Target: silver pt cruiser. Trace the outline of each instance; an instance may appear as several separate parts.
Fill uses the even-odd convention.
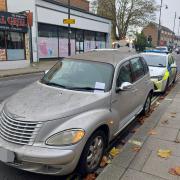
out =
[[[95,50],[90,52],[66,58],[58,62],[41,80],[34,83],[25,88],[3,102],[0,106],[0,160],[8,165],[24,170],[37,173],[56,175],[65,175],[71,173],[76,169],[82,173],[90,173],[97,169],[108,143],[116,137],[122,129],[126,127],[137,115],[143,111],[145,113],[149,111],[151,103],[151,99],[153,91],[153,85],[150,79],[148,66],[141,55],[133,55],[129,57],[129,53],[123,53],[116,50]]]

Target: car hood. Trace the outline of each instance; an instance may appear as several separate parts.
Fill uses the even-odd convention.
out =
[[[163,76],[166,70],[166,68],[162,67],[155,67],[149,66],[150,73],[150,77]]]
[[[67,90],[48,86],[40,83],[41,82],[36,82],[20,91],[16,94],[9,98],[6,102],[4,106],[4,111],[11,117],[24,121],[45,121],[63,118],[69,116],[70,116],[101,107],[102,108],[108,108],[110,101],[110,93],[95,93],[75,91]]]

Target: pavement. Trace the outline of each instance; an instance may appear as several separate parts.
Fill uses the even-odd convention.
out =
[[[20,66],[19,64],[18,69],[14,64],[14,66],[11,64],[12,65],[7,67],[9,67],[9,69],[6,67],[2,68],[4,69],[0,68],[0,78],[12,76],[23,75],[27,74],[38,73],[43,72],[50,69],[57,61],[51,60],[47,60],[49,61],[41,61],[38,63],[34,63],[31,65],[29,64],[25,66]],[[13,63],[14,62],[11,62],[9,63]],[[2,65],[1,63],[0,65]],[[17,66],[17,63],[16,64]]]
[[[177,83],[170,92],[160,104],[154,112],[146,119],[144,124],[138,130],[131,139],[123,148],[120,154],[113,159],[111,164],[106,167],[98,177],[97,180],[180,180],[180,176],[170,174],[169,170],[178,166],[180,167],[180,103],[180,81],[177,81]],[[169,158],[162,158],[157,155],[157,151],[160,149],[165,150],[170,150],[171,154]]]

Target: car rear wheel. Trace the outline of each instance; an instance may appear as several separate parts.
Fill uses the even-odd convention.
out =
[[[99,166],[100,163],[104,153],[106,145],[106,137],[103,131],[102,130],[98,130],[90,137],[85,146],[80,159],[78,167],[78,172],[84,175],[96,171]]]
[[[152,96],[152,92],[150,92],[147,97],[144,105],[143,111],[143,115],[147,115],[150,111],[151,105]]]

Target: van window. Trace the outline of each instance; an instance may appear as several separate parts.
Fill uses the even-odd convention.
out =
[[[141,59],[144,69],[145,74],[147,74],[149,72],[149,68],[144,58],[141,58]]]

